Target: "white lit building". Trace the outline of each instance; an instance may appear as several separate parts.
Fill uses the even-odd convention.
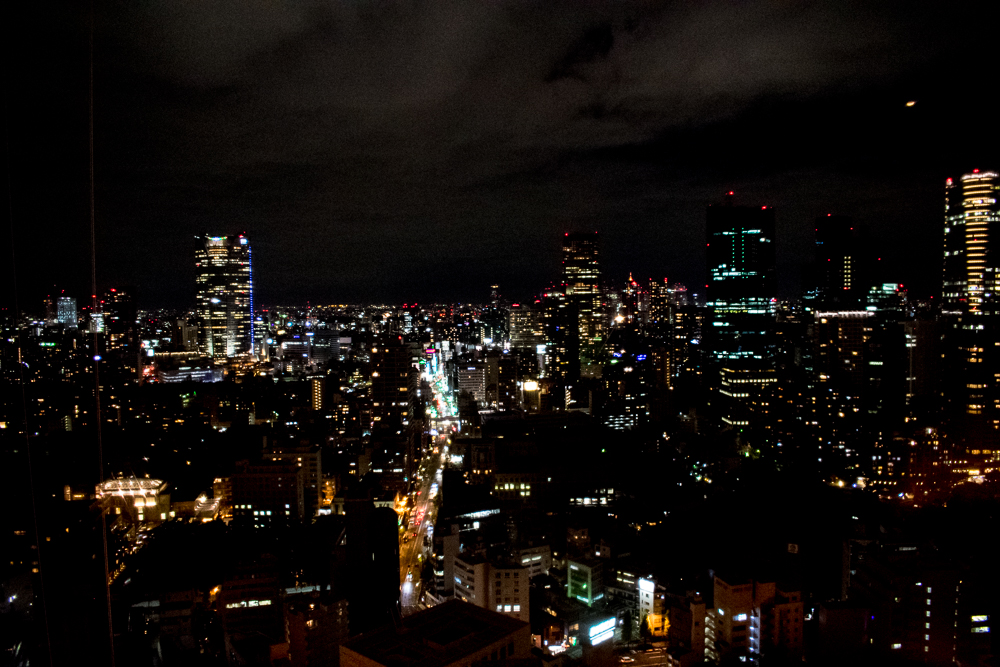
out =
[[[530,576],[528,568],[513,564],[496,564],[484,559],[467,555],[460,555],[455,558],[454,569],[455,597],[485,609],[489,609],[526,622],[529,620],[529,584]]]

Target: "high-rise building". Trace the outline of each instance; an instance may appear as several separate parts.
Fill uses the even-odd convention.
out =
[[[527,303],[513,303],[510,309],[510,344],[511,348],[525,349],[534,351],[539,344],[544,344],[545,337],[544,324],[544,314],[540,307],[541,303],[539,301],[533,304]]]
[[[600,273],[598,237],[596,233],[568,233],[564,235],[562,280],[564,292],[567,300],[572,306],[577,322],[575,334],[579,337],[579,344],[581,357],[586,355],[588,350],[600,342],[602,335]]]
[[[946,180],[942,301],[942,311],[952,316],[943,338],[944,393],[946,401],[966,416],[961,419],[968,426],[976,424],[989,426],[993,435],[1000,429],[1000,377],[995,373],[1000,347],[996,345],[1000,314],[998,294],[1000,290],[1000,255],[993,246],[991,232],[1000,229],[1000,173],[975,170],[956,179]]]
[[[322,489],[323,485],[321,455],[321,450],[319,446],[302,443],[296,446],[292,446],[278,442],[270,448],[265,458],[269,458],[273,462],[279,462],[291,467],[300,468],[304,470],[302,479],[305,517],[311,519],[317,515],[322,503]]]
[[[996,229],[1000,221],[1000,205],[997,200],[1000,193],[1000,175],[996,172],[975,170],[971,173],[962,175],[957,181],[951,178],[946,179],[945,201],[944,250],[942,297],[945,311],[980,313],[997,301],[995,295],[1000,277],[1000,253],[991,252],[991,228]]]
[[[580,374],[580,343],[577,312],[573,304],[562,290],[551,288],[543,293],[543,324],[545,343],[537,349],[543,357],[540,369],[545,377],[575,380]]]
[[[212,358],[232,357],[253,351],[254,335],[252,323],[253,303],[253,290],[251,248],[248,238],[242,234],[238,236],[197,236],[195,248],[196,267],[197,311],[200,321],[199,349]]]
[[[776,281],[775,277],[774,212],[770,207],[757,208],[733,205],[733,192],[729,192],[722,205],[709,206],[707,214],[707,255],[709,276],[708,303],[711,313],[709,329],[711,352],[717,360],[724,362],[743,361],[767,361],[772,355],[772,336],[776,312]]]
[[[57,318],[59,323],[63,325],[66,329],[78,329],[77,303],[75,298],[62,296],[58,298],[57,307]]]
[[[105,329],[107,336],[108,349],[121,351],[130,355],[138,352],[138,343],[136,333],[137,312],[135,303],[129,290],[110,288],[106,294],[102,303]]]
[[[288,525],[302,520],[306,514],[305,481],[308,469],[280,460],[252,464],[246,461],[238,462],[236,471],[231,477],[231,498],[234,520],[240,524],[257,528]]]
[[[476,362],[470,362],[460,366],[457,372],[459,392],[467,392],[472,399],[476,401],[481,407],[485,407],[486,399],[486,368],[484,364]]]
[[[56,302],[49,294],[45,300],[45,321],[46,325],[52,326],[58,323],[58,318]]]
[[[371,349],[371,392],[373,420],[394,426],[408,424],[414,417],[414,402],[419,381],[419,374],[413,364],[413,350],[396,336],[375,342]]]
[[[858,241],[858,233],[851,217],[828,215],[815,219],[815,253],[818,309],[825,310],[853,309],[864,305],[867,276],[863,275],[862,249]]]
[[[774,236],[775,225],[773,208],[736,206],[730,191],[721,206],[709,206],[707,213],[708,306],[710,314],[705,338],[711,355],[720,366],[720,393],[723,397],[722,420],[730,426],[740,428],[749,426],[748,413],[768,408],[759,396],[775,380],[773,360],[775,351],[776,293]]]

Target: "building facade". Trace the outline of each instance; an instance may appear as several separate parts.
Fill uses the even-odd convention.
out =
[[[251,353],[254,345],[253,318],[253,286],[251,248],[248,238],[242,234],[238,236],[196,236],[195,253],[196,275],[196,307],[199,320],[199,351],[213,358],[226,358]]]
[[[575,318],[575,330],[568,333],[577,340],[581,363],[589,363],[589,352],[602,340],[603,328],[601,309],[600,268],[598,234],[594,233],[569,233],[564,235],[562,254],[562,277],[563,289],[572,314]]]
[[[722,204],[708,207],[707,216],[708,304],[711,314],[709,325],[711,352],[717,360],[727,362],[766,362],[773,354],[772,338],[776,311],[775,252],[774,237],[775,222],[773,208],[736,206],[731,192]]]
[[[942,295],[943,307],[946,311],[957,312],[982,313],[996,303],[995,294],[1000,276],[997,253],[991,251],[991,230],[995,233],[1000,221],[1000,205],[997,198],[1000,193],[1000,175],[996,172],[975,170],[956,179],[947,178],[945,189],[944,256]]]

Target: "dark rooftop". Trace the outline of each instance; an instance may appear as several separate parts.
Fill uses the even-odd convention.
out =
[[[453,600],[406,617],[402,623],[402,629],[389,625],[368,632],[347,642],[344,647],[388,667],[432,667],[451,664],[527,626],[524,622],[459,601]]]

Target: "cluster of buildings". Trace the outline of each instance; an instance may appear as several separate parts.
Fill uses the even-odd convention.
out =
[[[108,599],[128,616],[132,638],[233,663],[455,666],[508,660],[606,667],[630,661],[629,647],[648,643],[670,667],[710,662],[912,660],[932,664],[966,663],[990,650],[990,608],[981,566],[859,511],[844,525],[816,526],[811,542],[784,532],[751,548],[695,552],[719,535],[718,522],[798,499],[726,496],[765,467],[846,494],[861,494],[899,510],[935,505],[971,490],[993,495],[1000,463],[999,255],[991,245],[1000,175],[976,171],[946,182],[942,295],[920,302],[880,273],[880,260],[854,220],[833,214],[818,217],[801,299],[778,299],[774,209],[740,205],[731,192],[706,212],[706,290],[697,292],[666,280],[609,279],[598,233],[565,233],[557,280],[528,299],[510,300],[494,284],[485,303],[265,307],[255,304],[251,244],[246,234],[195,239],[195,307],[184,312],[140,310],[132,289],[111,289],[80,309],[69,295],[46,300],[44,317],[3,321],[3,382],[24,387],[23,399],[3,396],[1,429],[26,438],[56,493],[40,511],[53,540],[38,553],[96,553],[92,531],[76,537],[90,512],[108,519]],[[151,580],[147,562],[186,535],[239,547],[222,570]],[[30,598],[42,560],[22,543],[30,531],[25,523],[8,559]],[[86,444],[99,425],[109,446],[103,479],[92,480]],[[678,522],[687,511],[704,514],[695,528]]]

